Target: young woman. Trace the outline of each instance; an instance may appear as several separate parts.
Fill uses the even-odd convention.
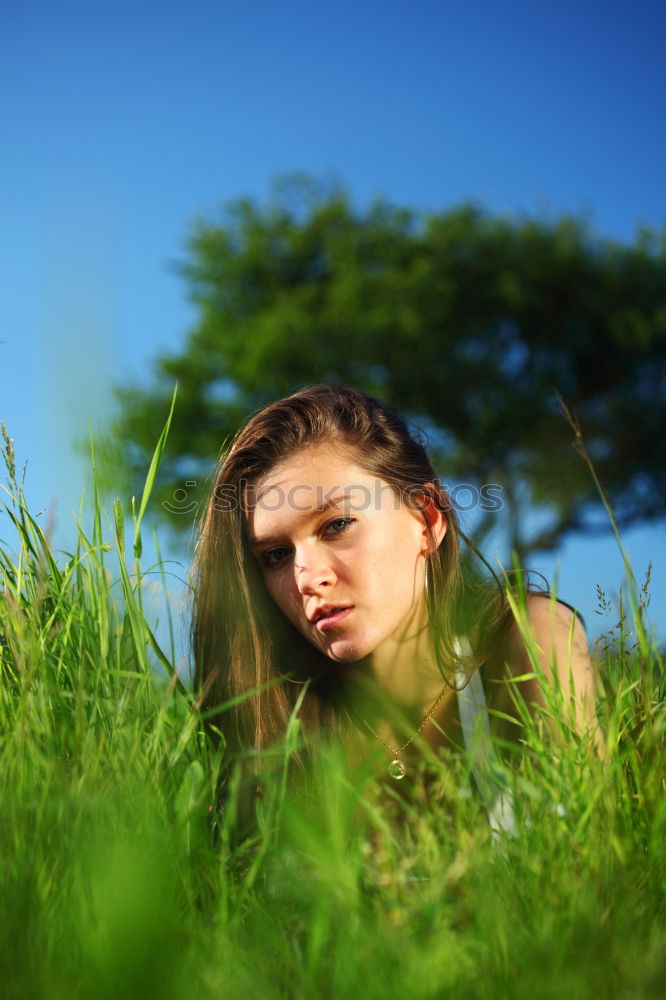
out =
[[[583,627],[569,607],[534,592],[527,597],[527,620],[518,627],[503,585],[462,563],[461,543],[477,552],[459,528],[455,512],[422,446],[394,410],[351,388],[317,384],[267,406],[248,421],[224,453],[201,530],[194,567],[196,602],[193,631],[197,686],[211,726],[223,732],[229,760],[280,742],[296,706],[307,744],[330,735],[361,748],[383,748],[388,781],[404,782],[427,753],[470,752],[473,735],[493,733],[508,745],[521,739],[514,701],[515,687],[532,711],[544,700],[543,684],[560,683],[573,697],[576,730],[596,740],[594,677]],[[531,631],[534,662],[523,637]],[[232,705],[217,717],[213,709],[231,701]]]

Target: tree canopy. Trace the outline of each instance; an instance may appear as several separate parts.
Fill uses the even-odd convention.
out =
[[[641,232],[631,246],[600,238],[582,220],[496,217],[470,204],[425,215],[381,201],[359,211],[344,191],[301,178],[277,185],[266,205],[243,199],[229,205],[218,219],[195,224],[181,270],[199,315],[180,352],[156,358],[153,384],[119,388],[115,430],[131,473],[138,478],[146,469],[166,413],[175,380],[179,382],[179,399],[161,470],[161,498],[177,513],[204,499],[203,486],[222,444],[252,409],[313,381],[352,384],[390,403],[428,432],[439,475],[445,484],[501,485],[510,527],[509,544],[521,553],[553,548],[566,532],[600,531],[607,528],[588,470],[572,450],[572,431],[562,416],[555,388],[578,414],[591,457],[613,503],[620,526],[663,517],[666,511],[666,233]],[[527,507],[540,509],[539,527],[528,532]],[[174,528],[191,528],[191,519],[171,513]]]

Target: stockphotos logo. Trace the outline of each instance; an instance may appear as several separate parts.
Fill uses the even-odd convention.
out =
[[[346,509],[356,512],[372,509],[377,510],[390,503],[396,511],[402,503],[410,505],[423,493],[423,486],[415,485],[398,490],[378,480],[373,489],[365,485],[338,485],[325,490],[320,485],[298,484],[286,490],[276,485],[258,492],[256,485],[243,480],[236,484],[216,486],[212,499],[213,509],[219,512],[233,512],[239,509],[246,513],[258,509],[273,512],[284,508],[300,512],[322,509],[335,503],[344,503]],[[444,488],[449,498],[450,506],[460,514],[476,510],[492,513],[500,511],[504,506],[502,497],[503,487],[499,484],[481,484],[458,483]],[[196,498],[197,480],[186,480],[183,487],[175,490],[170,500],[163,501],[163,507],[173,514],[194,514],[199,508],[200,500]]]

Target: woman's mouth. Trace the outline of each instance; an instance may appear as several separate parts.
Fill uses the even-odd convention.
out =
[[[319,617],[315,623],[315,627],[321,632],[334,628],[341,622],[354,610],[354,606],[344,608],[334,609],[330,612]]]

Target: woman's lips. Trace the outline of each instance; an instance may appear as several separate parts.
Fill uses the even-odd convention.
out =
[[[354,606],[344,608],[329,615],[323,616],[318,619],[315,624],[316,628],[321,632],[323,632],[336,627],[341,622],[354,610]]]

